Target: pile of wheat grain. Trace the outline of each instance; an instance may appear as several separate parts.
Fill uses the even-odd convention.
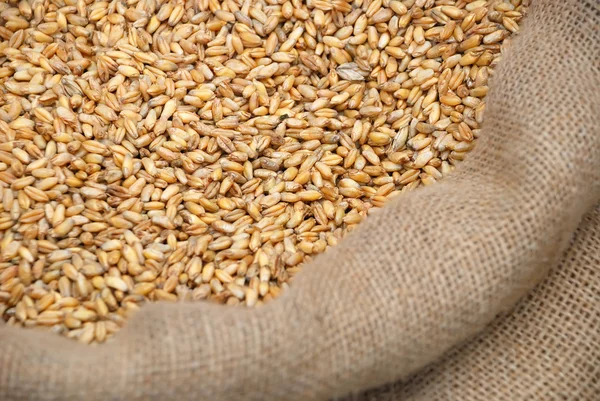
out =
[[[448,174],[472,147],[479,133],[490,76],[507,38],[516,31],[527,1],[409,0],[222,0],[138,0],[116,1],[72,0],[11,0],[0,3],[0,313],[9,324],[24,327],[43,326],[86,343],[104,341],[124,324],[124,319],[146,301],[209,300],[230,304],[259,305],[278,296],[305,262],[335,244],[373,210],[400,193],[431,184]]]

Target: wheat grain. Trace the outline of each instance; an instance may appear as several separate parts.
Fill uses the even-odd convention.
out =
[[[227,0],[96,2],[81,0],[43,2],[0,2],[0,255],[0,313],[11,326],[51,326],[53,331],[85,343],[104,342],[146,301],[210,300],[231,305],[257,306],[277,297],[311,257],[335,245],[363,219],[394,196],[446,177],[471,148],[479,135],[490,76],[511,33],[517,32],[527,1],[402,0],[254,1]]]

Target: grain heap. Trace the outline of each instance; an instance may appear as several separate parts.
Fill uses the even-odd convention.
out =
[[[227,304],[259,305],[278,296],[304,263],[335,244],[361,220],[396,194],[434,183],[449,173],[473,146],[482,121],[489,77],[508,37],[516,31],[527,1],[381,0],[328,1],[236,0],[140,1],[26,0],[0,3],[0,208],[0,313],[9,324],[24,327],[51,326],[54,331],[86,343],[104,341],[122,326],[127,315],[146,301],[208,299]]]

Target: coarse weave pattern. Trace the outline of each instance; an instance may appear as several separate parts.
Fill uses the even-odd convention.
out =
[[[166,399],[255,400],[324,400],[402,379],[438,359],[452,347],[482,331],[498,314],[509,310],[557,265],[584,214],[598,201],[600,193],[600,74],[600,7],[597,0],[539,0],[534,3],[524,27],[494,76],[483,137],[476,149],[453,176],[435,185],[400,197],[370,218],[336,247],[308,265],[283,297],[255,311],[202,303],[147,306],[133,318],[112,343],[92,348],[44,333],[0,327],[0,399],[5,400],[162,400]],[[405,389],[413,395],[430,385],[432,394],[422,398],[445,399],[460,386],[452,379],[436,383],[435,370]],[[517,355],[525,360],[547,345],[541,341],[526,341]],[[540,300],[535,308],[571,308],[568,298]],[[504,345],[493,337],[476,348],[483,355],[492,355]],[[465,357],[455,353],[456,362],[442,362],[440,371],[477,359],[467,349]],[[483,380],[489,373],[480,369],[463,375],[464,380]],[[491,399],[466,389],[455,399]],[[563,347],[586,332],[559,336]],[[580,299],[588,311],[598,309],[597,299]],[[533,333],[526,330],[527,321],[514,319],[524,325],[513,332]],[[554,314],[543,315],[562,319],[569,311]],[[582,375],[598,373],[581,366]]]
[[[600,204],[582,222],[570,247],[562,262],[526,299],[522,300],[510,315],[500,317],[475,339],[451,351],[448,355],[407,382],[386,386],[359,396],[349,397],[343,401],[367,401],[468,400],[477,401],[500,400],[597,400],[600,395],[600,268]]]

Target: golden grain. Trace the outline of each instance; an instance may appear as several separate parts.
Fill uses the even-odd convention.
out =
[[[427,1],[419,0],[312,1],[142,0],[113,5],[79,0],[60,5],[56,2],[0,2],[0,229],[0,313],[9,324],[23,327],[44,326],[84,343],[105,342],[124,324],[124,319],[147,301],[209,300],[234,305],[258,306],[279,296],[307,260],[335,245],[370,213],[401,193],[432,184],[448,175],[473,147],[480,132],[490,76],[510,35],[518,31],[528,0]]]

